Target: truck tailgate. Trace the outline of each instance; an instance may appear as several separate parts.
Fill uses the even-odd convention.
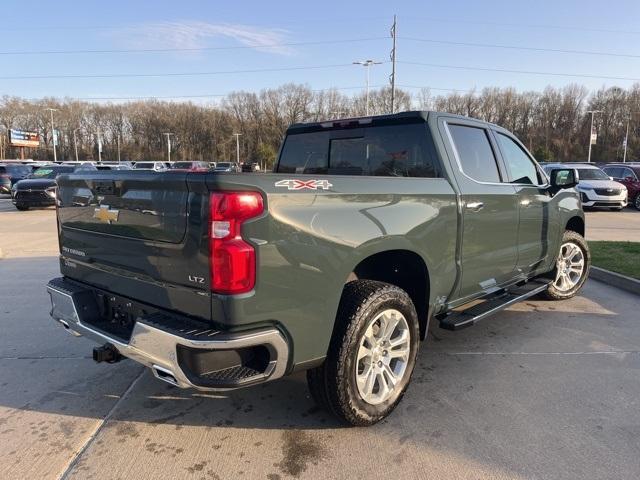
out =
[[[200,190],[205,189],[203,175],[176,172],[160,173],[141,171],[91,171],[58,177],[58,224],[61,253],[61,267],[64,275],[123,296],[128,296],[161,308],[189,312],[196,316],[209,320],[211,316],[209,282],[208,245],[206,241],[206,219],[207,198]]]

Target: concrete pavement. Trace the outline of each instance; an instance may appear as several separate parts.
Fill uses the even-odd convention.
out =
[[[383,478],[476,479],[574,479],[598,478],[637,479],[640,471],[640,321],[637,316],[638,298],[589,280],[581,296],[566,302],[526,301],[467,330],[452,332],[432,328],[427,342],[422,347],[412,385],[397,411],[382,423],[367,429],[343,428],[311,402],[302,375],[222,395],[181,390],[160,382],[130,360],[113,365],[96,365],[89,358],[92,344],[83,338],[73,338],[52,322],[43,283],[57,274],[55,224],[52,211],[16,213],[2,211],[0,199],[0,224],[17,233],[10,240],[0,237],[6,258],[0,260],[0,443],[0,479],[127,479],[186,478],[190,479]]]
[[[619,212],[613,212],[601,210],[585,212],[587,229],[586,234],[587,240],[630,241],[640,241],[640,211],[631,208],[627,208]]]

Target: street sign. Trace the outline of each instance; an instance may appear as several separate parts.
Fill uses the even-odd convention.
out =
[[[36,148],[39,147],[40,141],[39,134],[36,132],[32,132],[14,129],[9,129],[10,144],[11,146],[26,147]]]
[[[597,143],[597,133],[591,133],[591,143],[592,145]]]

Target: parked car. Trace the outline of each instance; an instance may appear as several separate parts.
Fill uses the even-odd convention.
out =
[[[230,172],[237,173],[241,171],[239,166],[237,163],[233,162],[217,162],[216,166],[214,169],[215,172]]]
[[[251,162],[249,163],[243,163],[241,166],[241,171],[244,172],[256,172],[260,171],[259,163],[255,162]]]
[[[2,163],[0,166],[0,193],[10,194],[13,185],[20,180],[27,177],[32,171],[32,167],[27,165],[7,163]]]
[[[554,169],[561,168],[576,168],[579,178],[577,189],[580,192],[583,208],[607,208],[613,210],[621,210],[627,206],[627,190],[624,185],[611,179],[603,170],[593,165],[580,163],[550,163],[543,166],[546,173]]]
[[[170,164],[167,162],[136,162],[133,167],[134,170],[151,170],[157,172],[163,172],[168,170]]]
[[[99,164],[94,167],[98,170],[130,170],[133,168],[129,165],[125,164]]]
[[[205,172],[210,170],[209,162],[197,161],[179,161],[171,163],[171,169],[174,170],[186,171],[199,172]]]
[[[60,177],[57,208],[61,277],[48,282],[54,320],[73,333],[85,335],[102,345],[94,349],[94,360],[115,363],[125,355],[148,367],[158,379],[178,387],[206,390],[225,390],[258,384],[305,370],[313,398],[348,424],[371,425],[386,417],[399,403],[410,381],[421,339],[425,340],[431,319],[450,331],[466,327],[516,302],[541,293],[555,300],[572,298],[582,287],[589,273],[590,257],[575,170],[571,165],[549,170],[548,180],[524,146],[510,132],[495,125],[465,117],[434,112],[407,112],[345,121],[299,124],[289,127],[273,174],[237,175],[133,172],[76,173]],[[133,184],[136,192],[118,186]]]
[[[640,163],[622,163],[620,164],[609,164],[603,167],[603,171],[608,175],[625,186],[627,188],[628,202],[638,210],[640,210]]]
[[[61,174],[66,173],[71,173],[78,170],[92,168],[95,172],[95,168],[87,166],[73,165],[61,165],[54,164],[43,166],[24,179],[16,183],[11,191],[12,197],[12,202],[18,210],[24,211],[32,207],[39,207],[55,205],[56,191],[56,177]]]

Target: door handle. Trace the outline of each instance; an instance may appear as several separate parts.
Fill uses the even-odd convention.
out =
[[[519,203],[524,207],[529,207],[531,204],[531,200],[529,199],[524,199]]]
[[[473,202],[467,202],[465,207],[469,210],[476,212],[481,210],[484,206],[483,202],[477,201]]]

